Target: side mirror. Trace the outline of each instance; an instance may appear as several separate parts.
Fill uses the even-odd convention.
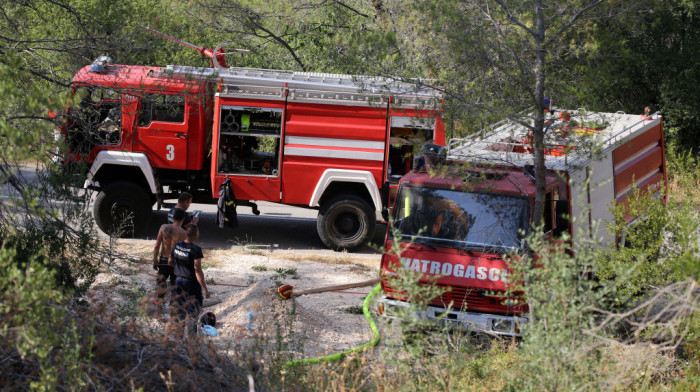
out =
[[[446,151],[445,147],[435,144],[427,144],[421,147],[421,152],[427,166],[436,166],[445,162],[446,158]]]

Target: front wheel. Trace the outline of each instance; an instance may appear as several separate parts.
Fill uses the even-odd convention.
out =
[[[137,235],[143,230],[150,220],[151,214],[151,199],[141,186],[126,181],[119,181],[107,185],[100,191],[95,200],[94,207],[94,215],[97,226],[105,233],[119,237],[132,237]]]
[[[317,222],[317,231],[324,244],[331,249],[352,251],[358,248],[369,240],[374,234],[376,222],[375,210],[362,198],[355,196],[336,196],[323,204],[319,212]]]

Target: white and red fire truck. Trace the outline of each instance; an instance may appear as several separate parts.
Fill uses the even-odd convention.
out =
[[[150,219],[152,206],[160,208],[164,200],[176,198],[180,191],[189,191],[198,203],[216,203],[222,183],[229,178],[237,205],[250,205],[257,214],[256,201],[266,201],[318,209],[317,231],[324,244],[333,249],[354,249],[363,244],[373,235],[378,213],[383,208],[379,189],[387,180],[410,171],[413,147],[426,142],[445,144],[441,93],[425,85],[375,77],[226,67],[200,68],[181,66],[160,67],[111,64],[109,59],[103,58],[77,72],[71,85],[82,100],[79,105],[69,110],[66,122],[60,127],[69,147],[70,161],[85,161],[89,168],[84,186],[99,191],[94,207],[94,216],[99,229],[111,233],[118,225],[132,233],[140,231]],[[216,59],[211,50],[201,52]]]
[[[452,325],[499,335],[520,335],[519,326],[528,322],[526,303],[516,295],[509,294],[508,277],[511,271],[503,255],[523,253],[525,247],[523,234],[529,231],[534,206],[535,190],[529,129],[518,122],[505,121],[467,138],[450,141],[446,153],[447,171],[440,176],[422,171],[405,175],[400,181],[393,212],[393,221],[401,234],[394,236],[390,229],[384,243],[389,250],[395,241],[399,241],[403,250],[399,255],[383,254],[380,270],[384,295],[379,305],[379,312],[392,318],[401,313],[398,309],[408,309],[405,295],[395,287],[392,278],[407,270],[420,274],[422,284],[436,284],[448,290],[417,315],[425,319],[439,319]],[[635,187],[658,196],[667,182],[662,119],[657,115],[630,115],[618,113],[587,113],[579,111],[550,118],[546,135],[545,160],[547,170],[544,230],[553,240],[564,232],[570,233],[575,250],[584,237],[596,239],[602,247],[619,245],[620,238],[605,231],[605,222],[612,222],[611,204],[624,203]],[[631,223],[637,217],[627,216],[627,222]]]

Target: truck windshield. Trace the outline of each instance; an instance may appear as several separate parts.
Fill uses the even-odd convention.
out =
[[[413,186],[408,185],[401,188],[396,200],[395,224],[401,234],[403,240],[411,240],[418,243],[464,249],[499,251],[521,249],[519,230],[526,230],[529,213],[529,204],[526,198],[508,196],[485,193],[472,193],[463,191]]]

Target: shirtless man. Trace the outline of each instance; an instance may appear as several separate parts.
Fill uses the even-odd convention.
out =
[[[172,248],[175,243],[186,238],[186,232],[182,225],[185,219],[186,212],[178,207],[173,212],[173,218],[174,222],[170,224],[164,224],[160,227],[156,242],[154,249],[153,264],[153,268],[158,271],[157,282],[157,292],[159,300],[163,298],[167,289],[167,281],[170,280],[170,286],[174,289],[176,277],[173,272],[173,268],[168,263],[168,259]]]

